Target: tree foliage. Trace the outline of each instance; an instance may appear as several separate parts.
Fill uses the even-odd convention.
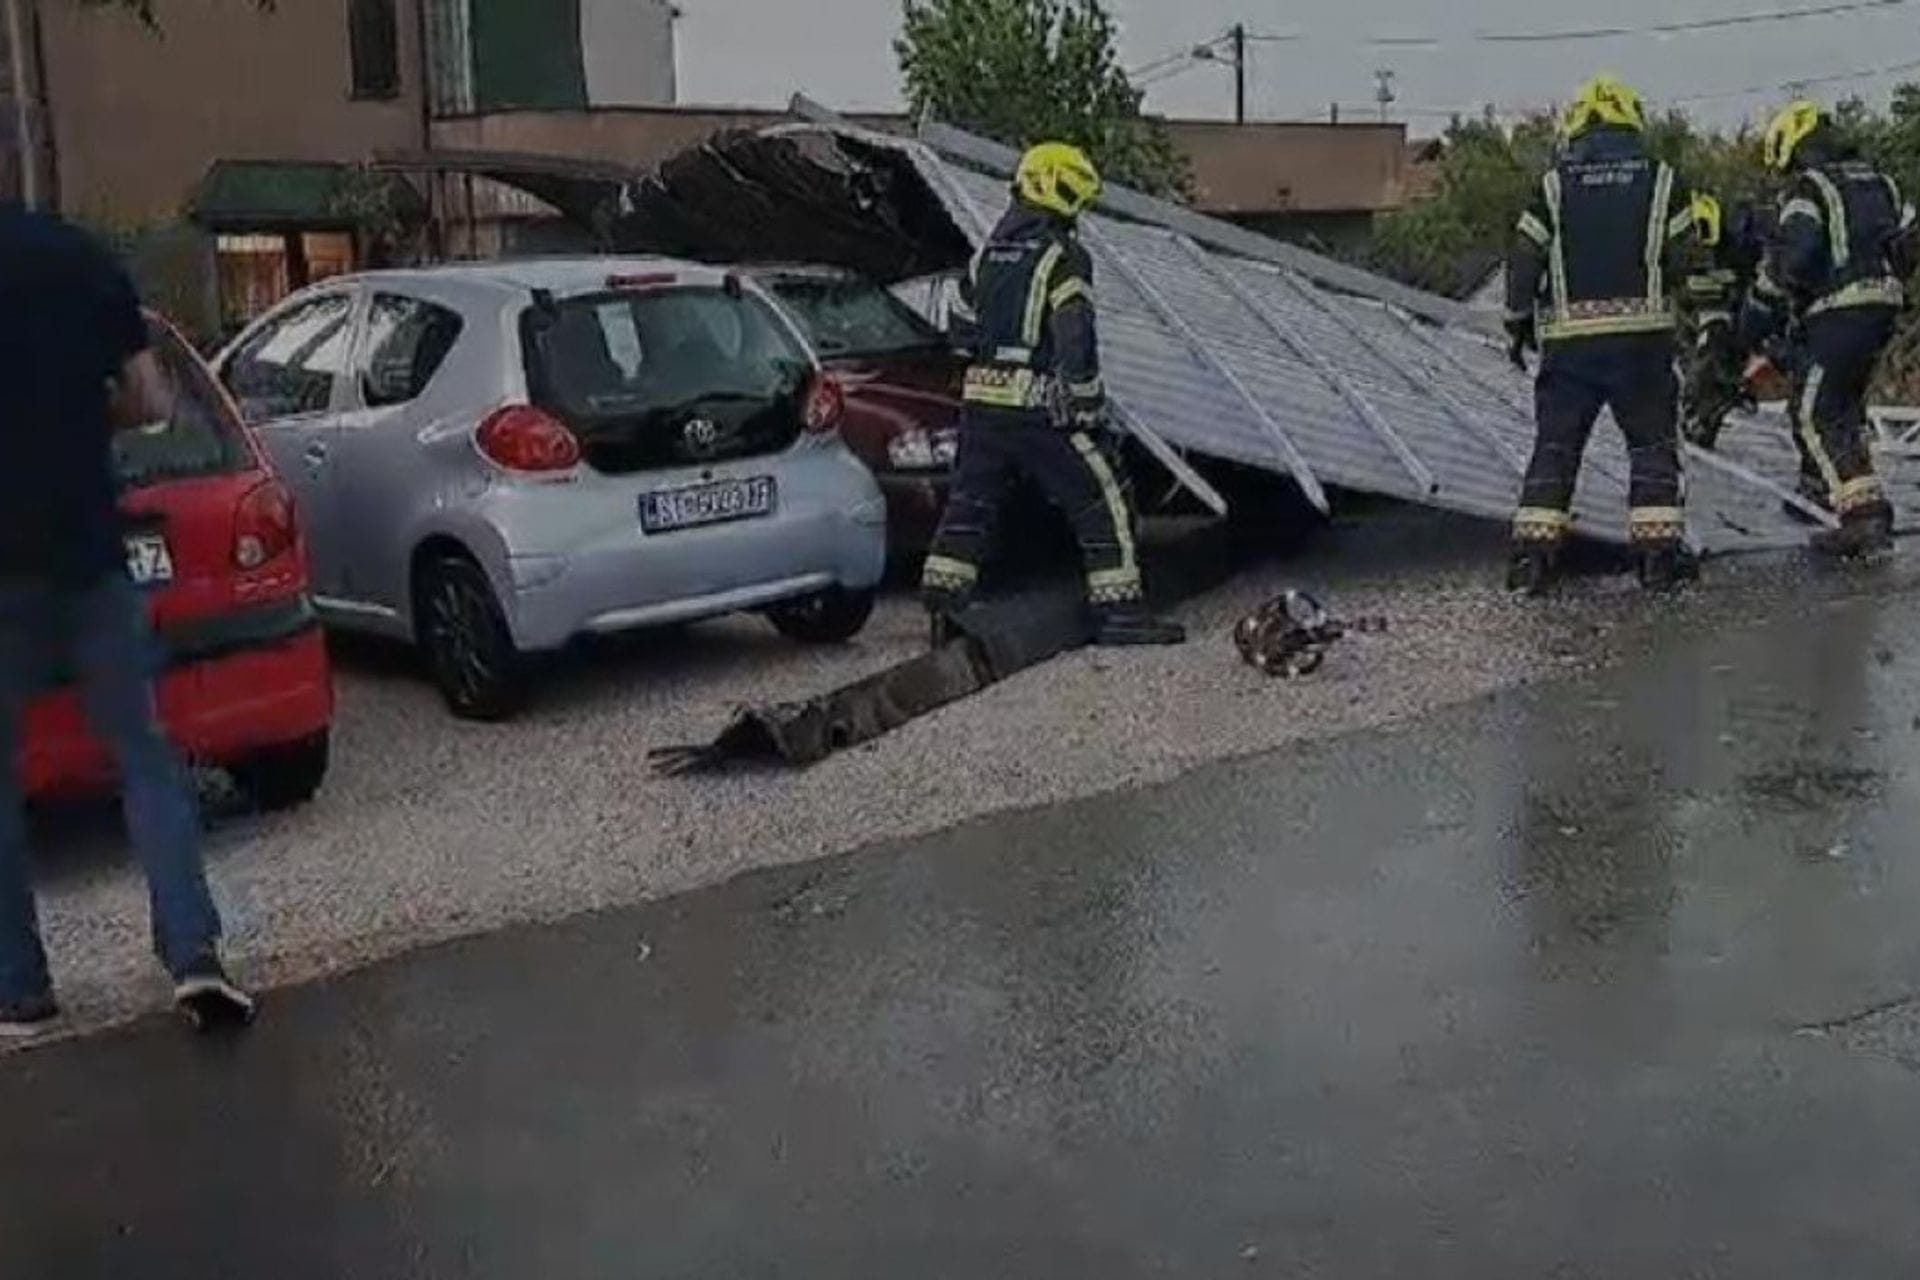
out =
[[[904,25],[895,45],[912,110],[1017,147],[1048,140],[1068,141],[1084,147],[1111,179],[1159,194],[1184,191],[1187,166],[1160,122],[1141,114],[1143,94],[1133,86],[1118,61],[1115,22],[1100,0],[904,0]]]
[[[1423,288],[1457,295],[1484,276],[1510,247],[1513,227],[1553,154],[1556,122],[1542,115],[1507,128],[1491,120],[1456,120],[1441,140],[1435,184],[1429,196],[1380,221],[1362,256],[1366,265]],[[1650,149],[1675,167],[1691,189],[1713,192],[1725,202],[1771,199],[1778,181],[1762,164],[1760,133],[1749,128],[1730,133],[1703,130],[1680,113],[1668,113],[1649,122]],[[1887,112],[1875,111],[1855,98],[1835,108],[1835,120],[1873,160],[1897,178],[1910,196],[1920,196],[1920,83],[1899,87]],[[1920,398],[1920,317],[1911,312],[1887,364],[1889,377],[1904,398]]]

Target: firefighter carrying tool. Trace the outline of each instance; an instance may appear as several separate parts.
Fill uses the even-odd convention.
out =
[[[1915,267],[1916,213],[1895,182],[1862,157],[1817,104],[1801,100],[1784,109],[1768,128],[1764,146],[1768,166],[1792,179],[1781,204],[1777,237],[1756,285],[1743,325],[1743,339],[1753,347],[1795,325],[1805,354],[1795,372],[1795,424],[1804,466],[1840,522],[1838,531],[1816,537],[1816,548],[1843,557],[1871,555],[1891,546],[1893,511],[1873,462],[1866,401],[1877,361],[1891,339],[1905,299],[1903,281]]]
[[[1644,143],[1645,113],[1636,91],[1608,76],[1585,84],[1563,121],[1567,147],[1561,160],[1544,175],[1532,204],[1522,216],[1508,275],[1507,325],[1516,361],[1523,363],[1526,351],[1543,348],[1536,385],[1537,437],[1515,521],[1509,589],[1539,595],[1551,584],[1572,525],[1571,507],[1582,457],[1598,415],[1608,407],[1627,439],[1631,463],[1630,530],[1641,582],[1650,589],[1669,588],[1697,575],[1697,563],[1686,545],[1678,423],[1678,386],[1673,367],[1676,313],[1667,281],[1678,254],[1695,233],[1694,212],[1671,167],[1649,156]]]
[[[937,641],[972,598],[1010,482],[1023,474],[1070,520],[1080,546],[1095,623],[1094,643],[1107,646],[1179,644],[1186,638],[1183,627],[1156,617],[1147,609],[1135,543],[1134,514],[1116,463],[1103,443],[1106,406],[1098,356],[1090,256],[1075,234],[1075,221],[1099,198],[1100,178],[1090,159],[1073,146],[1053,142],[1032,148],[1018,165],[1012,206],[978,254],[962,291],[973,359],[964,381],[965,413],[956,476],[923,573],[923,590]]]

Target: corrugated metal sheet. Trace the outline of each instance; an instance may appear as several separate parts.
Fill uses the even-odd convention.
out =
[[[1311,500],[1329,485],[1393,496],[1492,519],[1510,517],[1533,438],[1531,388],[1475,317],[1454,305],[1272,242],[1252,243],[1247,233],[1122,192],[1105,204],[1127,208],[1128,218],[1102,213],[1085,219],[1082,231],[1099,273],[1103,356],[1109,388],[1124,417],[1183,450],[1292,474]],[[1694,456],[1689,472],[1689,524],[1694,540],[1707,549],[1732,550],[1801,544],[1808,531],[1781,508],[1796,465],[1786,436],[1762,423],[1732,435],[1725,457]],[[993,145],[939,130],[943,148],[915,146],[916,164],[962,226],[979,240],[1004,205],[1006,178],[980,168],[997,153]],[[1591,537],[1625,540],[1629,461],[1619,433],[1603,419],[1590,448],[1575,502],[1576,526]]]

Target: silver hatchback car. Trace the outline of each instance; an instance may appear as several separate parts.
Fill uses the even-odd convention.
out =
[[[528,655],[557,650],[575,638],[759,609],[784,633],[803,642],[838,643],[865,626],[885,564],[885,505],[872,477],[834,431],[845,402],[784,314],[745,275],[668,260],[600,258],[459,266],[340,277],[300,292],[245,330],[215,363],[297,496],[311,547],[317,605],[330,624],[417,642],[452,711],[469,718],[503,719],[524,701]]]

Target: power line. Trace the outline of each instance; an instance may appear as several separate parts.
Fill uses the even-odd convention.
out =
[[[1507,44],[1577,42],[1630,37],[1660,37],[1719,31],[1757,25],[1797,22],[1822,17],[1885,12],[1910,6],[1916,0],[1826,0],[1816,5],[1756,11],[1710,18],[1637,25],[1620,25],[1526,31],[1478,31],[1455,37],[1412,35],[1385,35],[1365,38],[1357,42],[1374,48],[1436,48],[1455,43],[1484,43]],[[1282,33],[1249,33],[1248,40],[1264,42],[1293,42],[1328,38],[1301,32]]]
[[[1169,50],[1163,55],[1127,72],[1129,79],[1135,80],[1156,75],[1204,58],[1212,51],[1232,40],[1233,32],[1229,31],[1197,44],[1184,44]]]
[[[1920,58],[1881,66],[1799,78],[1787,81],[1661,99],[1656,105],[1675,106],[1784,93],[1797,89],[1920,72]],[[1497,118],[1512,119],[1551,114],[1554,109],[1550,104],[1500,104],[1489,102],[1456,106],[1395,104],[1395,114],[1420,117],[1478,119],[1490,114]],[[1364,112],[1376,109],[1376,104],[1339,103],[1341,114]],[[1301,108],[1301,119],[1318,115],[1317,108]]]
[[[1746,88],[1680,96],[1666,100],[1675,105],[1737,99],[1743,97],[1786,92],[1798,89],[1916,72],[1920,72],[1920,58],[1903,62],[1819,76],[1803,77],[1774,84],[1751,86]]]
[[[1814,6],[1751,12],[1714,18],[1633,26],[1615,26],[1527,32],[1476,32],[1471,38],[1477,41],[1493,43],[1539,43],[1584,41],[1632,36],[1654,36],[1696,33],[1756,25],[1802,21],[1818,17],[1889,10],[1909,4],[1911,0],[1830,0]]]

